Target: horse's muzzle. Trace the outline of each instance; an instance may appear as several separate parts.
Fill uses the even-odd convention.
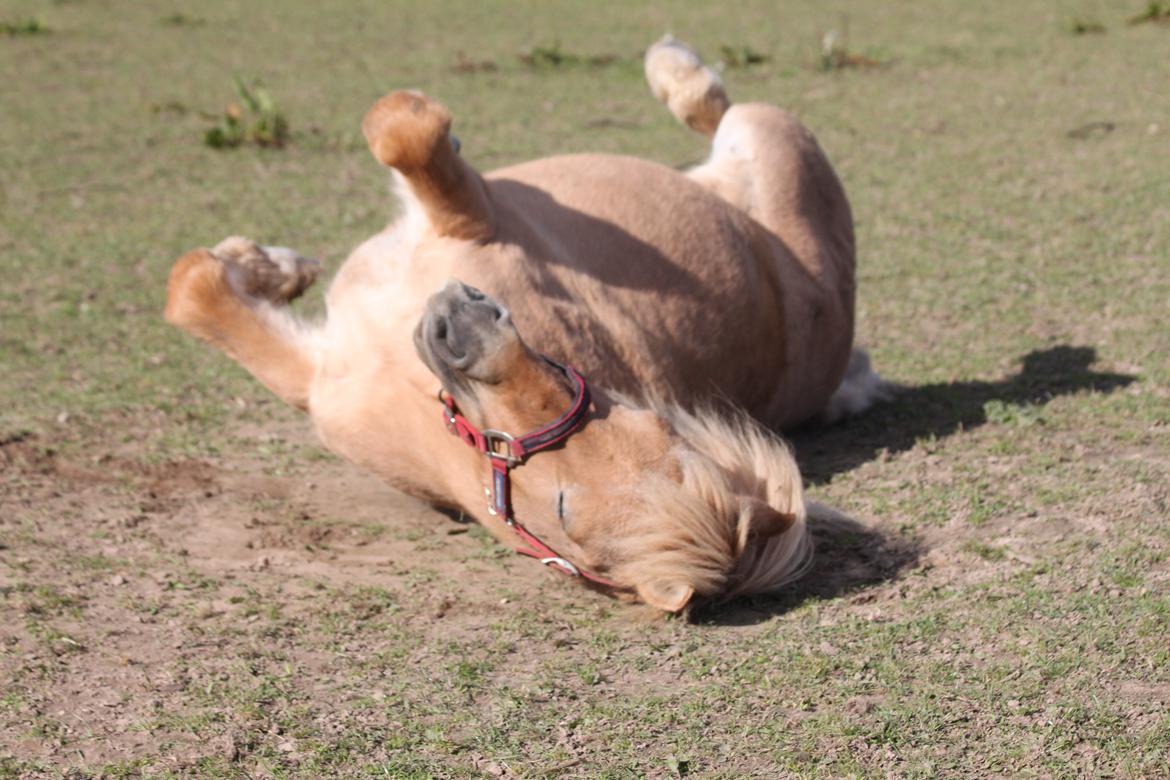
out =
[[[445,384],[461,385],[467,379],[484,382],[498,381],[496,369],[500,353],[519,338],[506,309],[496,301],[475,288],[452,279],[443,288],[428,299],[423,315],[414,333],[415,349],[424,362]]]

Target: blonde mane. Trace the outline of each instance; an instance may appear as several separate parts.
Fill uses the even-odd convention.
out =
[[[615,566],[613,575],[623,581],[656,581],[669,588],[690,586],[698,596],[723,600],[739,595],[773,591],[801,577],[811,565],[813,552],[799,470],[787,445],[741,413],[723,413],[707,410],[691,413],[674,404],[652,404],[653,409],[669,421],[684,443],[673,452],[681,473],[681,481],[662,476],[649,479],[638,488],[638,512],[625,521],[623,531],[615,540],[614,558],[631,563]],[[791,521],[782,532],[773,534],[752,528],[759,501]]]

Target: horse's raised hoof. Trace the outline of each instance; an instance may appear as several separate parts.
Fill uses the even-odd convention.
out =
[[[224,265],[226,274],[233,289],[247,296],[264,300],[277,304],[285,304],[299,297],[315,282],[320,272],[320,265],[316,260],[303,257],[292,250],[284,247],[263,247],[246,238],[234,236],[221,241],[211,252]]]
[[[489,384],[498,383],[524,346],[506,308],[482,292],[459,281],[452,280],[428,299],[424,313],[414,332],[415,347],[421,359],[450,391],[464,386],[468,380]]]
[[[363,118],[362,129],[372,153],[378,161],[402,174],[426,214],[431,227],[438,235],[474,241],[488,240],[495,232],[494,211],[480,175],[459,156],[459,142],[449,133],[452,122],[451,114],[443,105],[416,91],[397,91],[379,99]]]
[[[655,97],[669,108],[676,118],[694,130],[709,137],[713,136],[730,103],[721,78],[714,70],[705,65],[697,53],[686,44],[667,35],[647,50],[644,63],[646,78]]]
[[[380,99],[369,110],[362,121],[362,131],[375,158],[384,165],[398,169],[408,174],[428,165],[444,144],[456,150],[448,135],[452,119],[446,107],[416,91],[397,91]]]

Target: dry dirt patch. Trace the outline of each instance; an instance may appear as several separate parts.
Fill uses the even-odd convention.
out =
[[[219,683],[237,682],[236,662],[276,646],[309,690],[328,686],[333,660],[319,649],[322,628],[309,623],[329,610],[343,611],[347,621],[373,621],[403,594],[428,608],[417,617],[420,660],[428,638],[450,642],[477,633],[508,590],[561,591],[565,585],[512,560],[479,533],[333,460],[319,461],[303,473],[280,476],[267,473],[263,459],[249,457],[143,463],[123,444],[93,456],[62,455],[52,437],[15,433],[0,442],[0,605],[5,617],[0,628],[0,669],[7,705],[0,713],[0,754],[59,765],[97,765],[152,756],[160,745],[174,767],[210,754],[230,757],[246,749],[253,723],[222,728],[213,745],[204,744],[191,703],[213,701]],[[308,442],[307,433],[285,426],[280,434]]]

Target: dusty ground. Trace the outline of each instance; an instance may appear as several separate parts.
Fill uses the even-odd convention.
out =
[[[1088,777],[1121,766],[1121,774],[1161,776],[1170,681],[1166,681],[1166,532],[1153,539],[1134,535],[1148,517],[1164,517],[1170,496],[1166,480],[1138,480],[1105,497],[1089,487],[1073,505],[1041,509],[1025,490],[1003,492],[1020,507],[976,521],[960,512],[940,525],[909,533],[898,525],[936,507],[928,503],[872,521],[818,529],[818,567],[785,598],[741,601],[683,622],[613,603],[508,554],[476,528],[434,512],[315,450],[303,424],[294,419],[240,431],[233,442],[249,455],[142,461],[122,419],[116,444],[105,433],[55,425],[48,433],[7,436],[0,447],[4,622],[0,632],[0,673],[7,682],[0,736],[12,776],[328,776],[385,772],[385,776],[591,776],[607,765],[613,776],[774,776],[803,762],[901,774],[909,753],[939,772],[986,776],[1049,763]],[[896,435],[871,442],[850,426],[798,434],[813,479],[845,469],[859,470],[878,502],[910,499],[903,480],[881,478],[892,456],[922,483],[951,485],[959,464],[930,446],[900,451]],[[1116,460],[1163,470],[1143,449],[1093,448],[1067,434],[1047,441],[1084,475],[1112,468]],[[1011,477],[1011,455],[982,459],[988,477]],[[998,747],[1009,751],[972,768],[962,756]],[[789,735],[757,753],[759,733]],[[724,748],[717,762],[694,745]],[[1093,380],[1106,388],[1123,381],[1107,375]],[[868,463],[840,464],[841,452]],[[1123,757],[1104,752],[1122,740]]]
[[[204,3],[195,9],[159,2],[0,0],[0,478],[0,778],[651,777],[1170,777],[1170,252],[1170,92],[1164,87],[1170,25],[1140,17],[1147,4],[1090,0],[904,4],[741,2],[734,14],[710,4],[420,4]],[[219,356],[163,326],[159,313],[168,266],[183,251],[237,232],[320,256],[329,272],[394,210],[356,125],[375,97],[396,86],[420,86],[452,107],[466,157],[484,170],[555,151],[614,150],[680,164],[704,152],[648,95],[637,62],[643,46],[669,28],[723,61],[734,96],[783,102],[810,124],[838,168],[854,205],[860,242],[858,334],[882,372],[905,388],[895,401],[844,425],[790,434],[811,494],[853,518],[817,528],[818,564],[791,592],[669,620],[607,600],[504,550],[480,531],[401,496],[320,451],[303,421]],[[284,150],[206,147],[236,78],[264,81],[293,129]],[[820,56],[824,31],[847,27],[846,48],[827,64]]]

